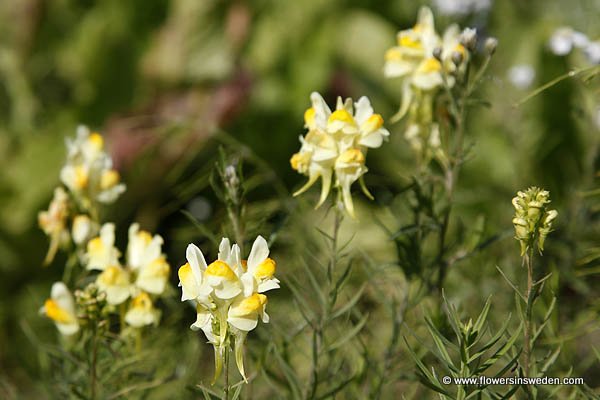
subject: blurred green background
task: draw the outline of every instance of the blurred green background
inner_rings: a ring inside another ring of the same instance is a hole
[[[246,172],[257,183],[249,194],[257,232],[265,234],[267,224],[284,224],[279,218],[297,204],[277,205],[304,180],[289,167],[289,158],[299,147],[298,136],[303,134],[303,112],[309,105],[309,93],[319,90],[331,105],[336,96],[367,96],[386,120],[395,112],[400,100],[400,84],[382,77],[383,52],[394,43],[396,31],[413,25],[420,3],[407,1],[335,0],[276,1],[158,0],[3,0],[0,9],[0,393],[45,393],[37,386],[44,370],[34,339],[55,337],[53,325],[36,314],[53,281],[60,278],[65,257],[59,256],[48,269],[41,266],[48,240],[37,226],[37,212],[47,207],[65,156],[64,140],[81,122],[101,132],[129,190],[106,215],[120,225],[122,249],[127,225],[134,220],[165,237],[165,249],[174,271],[183,261],[187,242],[209,243],[179,211],[184,208],[218,232],[223,212],[207,182],[218,143],[236,147],[248,161]],[[514,105],[534,88],[574,68],[590,66],[584,54],[575,50],[566,56],[554,55],[547,44],[555,29],[566,24],[596,40],[600,36],[599,1],[516,1],[488,2],[490,6],[454,14],[443,13],[444,0],[432,4],[439,32],[450,23],[476,27],[481,37],[496,36],[500,43],[480,94],[491,106],[471,109],[467,123],[468,144],[472,146],[458,186],[456,215],[467,223],[485,215],[485,233],[502,237],[485,254],[472,257],[449,275],[448,292],[459,293],[464,305],[477,298],[476,310],[485,296],[501,288],[495,264],[519,271],[517,244],[511,238],[511,199],[516,191],[534,184],[548,189],[560,214],[558,231],[550,237],[545,264],[561,273],[556,289],[564,304],[561,313],[580,312],[568,322],[580,327],[597,318],[599,308],[597,268],[600,233],[598,198],[585,194],[598,187],[600,94],[597,76],[586,81],[578,77],[564,81],[519,106]],[[414,170],[414,162],[400,123],[387,126],[392,133],[390,143],[369,154],[367,183],[377,198],[376,204],[360,200],[360,208],[385,206],[394,191],[389,188],[402,186]],[[530,66],[535,74],[530,83],[519,88],[508,73],[516,65]],[[600,370],[572,340],[573,358],[584,360],[583,373],[597,377]],[[192,337],[187,331],[190,315],[172,317],[181,332],[174,340]],[[599,333],[586,333],[580,343],[600,344]],[[497,298],[499,310],[510,308],[511,295]],[[374,229],[365,221],[364,233]],[[381,257],[393,258],[389,248]]]

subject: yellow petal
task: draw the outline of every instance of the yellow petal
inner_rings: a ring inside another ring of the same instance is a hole
[[[208,265],[205,274],[224,278],[228,280],[233,280],[237,277],[228,264],[220,260],[218,260]]]
[[[266,278],[270,278],[274,275],[276,268],[276,262],[270,258],[266,258],[262,263],[258,265],[255,272],[254,271],[254,276],[258,279]]]

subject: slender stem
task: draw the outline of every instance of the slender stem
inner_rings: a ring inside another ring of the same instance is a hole
[[[89,372],[90,376],[89,381],[90,379],[90,400],[95,400],[96,398],[97,373],[96,369],[97,363],[97,352],[98,348],[97,337],[97,328],[94,324],[92,340],[92,351],[90,367],[90,371]]]
[[[527,301],[526,310],[525,328],[524,333],[524,361],[525,375],[529,376],[530,372],[531,352],[531,343],[532,315],[532,304],[530,307],[530,296],[532,295],[533,285],[533,247],[532,245],[525,257],[525,261],[527,269],[527,288],[526,297]]]
[[[240,251],[243,252],[244,236],[244,232],[241,220],[241,212],[240,205],[235,205],[227,208],[228,216],[231,222],[236,242],[240,248]]]
[[[229,381],[229,369],[230,349],[228,345],[227,348],[225,352],[224,361],[225,373],[224,398],[226,400],[230,399],[229,398],[229,392],[230,388]]]
[[[334,198],[334,216],[333,231],[331,237],[331,251],[330,260],[327,267],[327,288],[328,296],[323,314],[320,319],[319,323],[315,324],[312,340],[312,361],[310,383],[308,387],[310,388],[307,392],[307,399],[315,399],[319,380],[318,372],[319,368],[319,358],[322,344],[324,340],[324,330],[331,311],[334,307],[337,296],[332,292],[335,290],[333,280],[334,270],[338,262],[338,251],[337,247],[340,227],[343,219],[343,214],[338,206],[338,202]]]
[[[337,263],[337,246],[339,230],[343,218],[342,213],[339,209],[338,205],[336,203],[334,206],[335,215],[334,220],[334,224],[332,236],[331,253],[331,257],[327,272],[328,274],[328,278],[329,290],[333,282],[333,272]]]

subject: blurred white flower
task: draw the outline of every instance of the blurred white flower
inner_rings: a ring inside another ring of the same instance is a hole
[[[583,49],[585,54],[589,61],[593,64],[600,64],[600,41],[594,41],[596,42],[591,42],[586,45]]]
[[[125,315],[125,322],[131,326],[138,328],[149,325],[157,325],[160,317],[160,312],[154,308],[152,300],[148,294],[144,292],[141,292],[134,297],[128,310]]]
[[[81,245],[85,244],[90,239],[97,234],[98,230],[98,225],[91,220],[89,216],[84,214],[81,214],[74,217],[71,232],[73,240],[76,244]]]
[[[562,56],[566,55],[570,53],[573,47],[573,32],[572,28],[566,27],[561,27],[556,30],[552,35],[549,41],[549,46],[551,51],[556,55]]]
[[[476,13],[488,10],[491,6],[491,0],[434,0],[434,6],[441,14],[450,16],[459,15],[466,15],[472,13]]]
[[[519,64],[511,67],[508,72],[508,76],[509,80],[515,87],[519,89],[524,90],[529,88],[533,82],[535,78],[535,72],[534,68],[530,65],[526,64]]]
[[[69,336],[79,332],[79,324],[76,316],[75,303],[71,293],[63,282],[57,282],[53,284],[51,291],[51,297],[45,301],[44,306],[40,309],[40,313],[44,314],[49,318],[53,320],[57,328],[62,335]]]
[[[112,159],[104,150],[104,141],[101,135],[97,133],[91,133],[87,127],[79,125],[75,139],[67,139],[67,160],[60,173],[61,180],[85,209],[92,206],[93,202],[112,203],[119,195],[125,191],[125,185],[121,183],[119,173],[112,166]]]

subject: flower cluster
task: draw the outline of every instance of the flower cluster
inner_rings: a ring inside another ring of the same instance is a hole
[[[87,250],[83,256],[85,266],[88,271],[101,271],[96,278],[86,289],[92,286],[96,288],[93,292],[102,297],[109,307],[108,311],[114,311],[116,306],[123,305],[123,320],[130,326],[137,328],[158,323],[160,314],[153,304],[153,298],[163,295],[167,285],[170,267],[161,251],[163,240],[159,235],[152,236],[147,232],[139,229],[139,224],[132,224],[129,230],[129,241],[127,251],[127,262],[124,267],[119,261],[121,253],[114,245],[114,224],[107,223],[102,226],[99,236],[93,238],[87,242]],[[40,311],[55,322],[62,335],[71,335],[77,333],[80,328],[76,312],[77,307],[69,290],[63,282],[57,282],[52,286],[51,296]],[[84,310],[80,310],[82,315],[86,314]]]
[[[532,187],[524,191],[518,191],[517,196],[512,199],[512,203],[516,211],[512,222],[515,228],[515,238],[520,242],[521,248],[521,255],[524,255],[528,249],[532,248],[536,243],[540,252],[543,252],[545,238],[552,231],[552,223],[559,213],[555,210],[549,210],[547,206],[550,202],[549,196],[549,192],[536,187]]]
[[[79,126],[75,139],[67,139],[67,160],[60,173],[60,178],[64,186],[60,186],[55,189],[53,198],[47,211],[41,211],[38,215],[38,224],[50,239],[50,246],[44,264],[50,264],[59,248],[68,246],[72,242],[78,247],[83,247],[91,237],[98,233],[99,225],[97,218],[97,203],[112,203],[125,189],[125,185],[120,182],[119,173],[112,168],[112,159],[104,150],[104,141],[101,135],[97,133],[91,133],[87,127]]]
[[[433,157],[438,158],[440,162],[444,162],[444,156],[442,151],[438,124],[433,121],[433,103],[435,91],[444,85],[450,88],[454,86],[457,76],[464,73],[470,57],[470,50],[475,49],[476,35],[475,30],[468,28],[461,32],[457,25],[451,25],[440,38],[435,29],[433,15],[429,8],[423,7],[419,11],[418,20],[414,27],[400,31],[397,35],[397,43],[385,53],[384,75],[389,78],[400,78],[402,85],[402,101],[400,109],[392,120],[397,120],[409,114],[405,137],[425,164]]]
[[[321,195],[317,207],[321,205],[327,198],[333,182],[335,187],[340,190],[345,208],[351,216],[355,216],[353,203],[350,188],[353,183],[360,179],[361,186],[366,195],[371,198],[361,178],[367,171],[365,164],[367,149],[380,147],[390,134],[383,126],[383,119],[380,114],[375,114],[368,98],[362,97],[353,105],[351,98],[344,101],[338,97],[336,109],[332,112],[320,94],[313,92],[311,96],[312,106],[304,113],[305,127],[309,130],[304,137],[300,137],[301,147],[300,151],[292,156],[290,161],[292,168],[304,175],[308,175],[308,182],[293,195],[296,196],[304,192],[320,178],[322,179]]]
[[[112,159],[104,150],[104,141],[101,135],[97,133],[91,133],[87,127],[79,126],[76,138],[67,140],[67,161],[60,172],[61,181],[73,194],[83,208],[88,209],[92,206],[93,202],[110,203],[125,191],[125,185],[120,182],[120,175],[112,166]]]
[[[137,223],[132,224],[129,229],[129,240],[127,249],[126,264],[122,266],[119,260],[121,254],[114,244],[115,239],[114,224],[106,223],[101,228],[100,235],[90,240],[87,244],[87,251],[84,256],[85,265],[88,270],[97,270],[102,272],[96,277],[96,283],[100,291],[105,293],[107,303],[114,306],[120,305],[131,299],[124,318],[125,322],[135,328],[158,323],[159,313],[153,306],[152,296],[159,296],[165,292],[170,271],[170,267],[162,253],[163,238],[157,234],[153,236],[148,232],[140,229]]]
[[[51,262],[60,246],[68,246],[77,257],[70,258],[68,269],[72,270],[78,260],[83,267],[87,278],[91,271],[100,271],[92,283],[75,292],[82,294],[82,304],[75,302],[67,286],[68,278],[53,285],[51,295],[40,311],[55,322],[60,332],[65,335],[72,335],[78,332],[82,321],[90,318],[90,303],[95,310],[94,318],[116,312],[116,306],[120,306],[122,322],[136,328],[158,323],[159,313],[154,307],[153,299],[163,294],[167,285],[170,267],[162,253],[163,238],[139,229],[139,224],[132,224],[129,230],[129,240],[125,265],[119,261],[121,254],[115,246],[115,226],[111,222],[100,226],[97,204],[113,202],[126,188],[120,181],[119,173],[112,168],[112,160],[104,150],[103,138],[97,133],[92,133],[85,127],[79,126],[76,138],[67,140],[67,161],[61,170],[60,177],[63,185],[55,189],[54,197],[47,211],[40,212],[38,218],[40,226],[50,238],[51,243],[45,263]]]
[[[178,272],[182,294],[182,301],[193,301],[197,311],[197,320],[190,328],[194,330],[202,330],[210,343],[215,347],[215,381],[220,374],[224,357],[232,338],[234,342],[235,357],[239,372],[246,380],[243,363],[243,346],[247,333],[257,327],[259,318],[265,323],[269,322],[269,317],[265,310],[267,301],[266,291],[279,288],[279,280],[274,277],[276,262],[269,257],[269,248],[265,239],[258,235],[253,245],[247,260],[241,258],[239,245],[235,244],[231,245],[229,239],[223,238],[220,244],[217,260],[208,265],[199,247],[189,243],[186,252],[187,263],[180,267]]]

